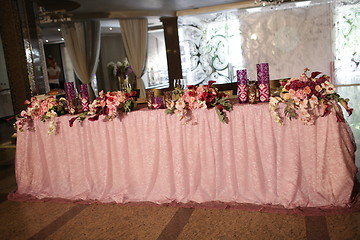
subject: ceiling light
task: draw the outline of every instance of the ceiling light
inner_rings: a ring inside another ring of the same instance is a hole
[[[59,32],[62,30],[59,28],[56,30]]]
[[[111,27],[109,27],[109,30],[112,31],[114,29]]]
[[[61,38],[62,41],[64,41],[64,38]]]
[[[47,40],[46,38],[45,42],[49,42],[48,38]]]

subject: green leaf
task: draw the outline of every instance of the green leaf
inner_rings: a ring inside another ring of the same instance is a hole
[[[166,109],[165,112],[167,114],[174,114],[174,110],[172,109]]]

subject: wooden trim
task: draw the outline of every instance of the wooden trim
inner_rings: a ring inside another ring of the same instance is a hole
[[[205,13],[222,11],[227,10],[236,9],[240,9],[258,7],[263,6],[260,4],[254,4],[254,2],[253,0],[249,0],[247,1],[241,1],[241,2],[225,4],[212,6],[199,8],[183,10],[179,11],[176,12],[176,16],[180,16],[191,15],[201,14]]]

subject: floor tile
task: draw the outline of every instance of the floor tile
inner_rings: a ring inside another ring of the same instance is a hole
[[[167,224],[172,218],[178,209],[173,207],[133,206],[124,206],[113,204],[96,204],[91,205],[53,234],[48,239],[71,239],[83,240],[98,239],[139,239],[143,240],[150,239],[156,239],[160,234]]]
[[[67,211],[75,205],[73,204],[62,204],[43,202],[30,202],[26,203],[22,202],[17,202],[5,201],[0,204],[0,232],[1,234],[0,239],[9,239],[13,240],[20,239],[27,239],[31,237]]]
[[[327,225],[329,233],[330,239],[333,240],[347,240],[360,239],[360,212],[355,212],[355,213],[336,215],[330,216],[326,216]]]
[[[305,217],[289,215],[272,214],[253,212],[248,212],[236,210],[223,210],[201,209],[196,209],[192,214],[187,225],[185,227],[178,239],[198,239],[252,239],[306,239],[306,232],[304,218]]]

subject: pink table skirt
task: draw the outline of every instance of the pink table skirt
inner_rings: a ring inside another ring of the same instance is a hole
[[[122,118],[107,122],[102,120],[91,122],[86,120],[81,124],[77,122],[70,129],[68,122],[71,116],[58,117],[59,127],[57,135],[47,135],[47,123],[35,121],[35,131],[18,132],[16,156],[16,177],[18,186],[17,195],[30,195],[37,198],[62,198],[70,200],[90,200],[118,203],[148,201],[156,203],[166,203],[175,201],[180,203],[195,202],[201,203],[212,201],[280,205],[287,208],[304,207],[345,206],[350,203],[357,169],[354,162],[355,149],[351,131],[346,123],[338,123],[334,114],[318,119],[315,126],[306,126],[297,120],[286,120],[283,127],[272,121],[267,104],[247,105],[237,104],[229,115],[230,123],[224,124],[220,122],[214,110],[198,110],[193,113],[193,123],[184,124],[179,121],[177,116],[165,115],[164,110],[136,111],[128,114]]]

